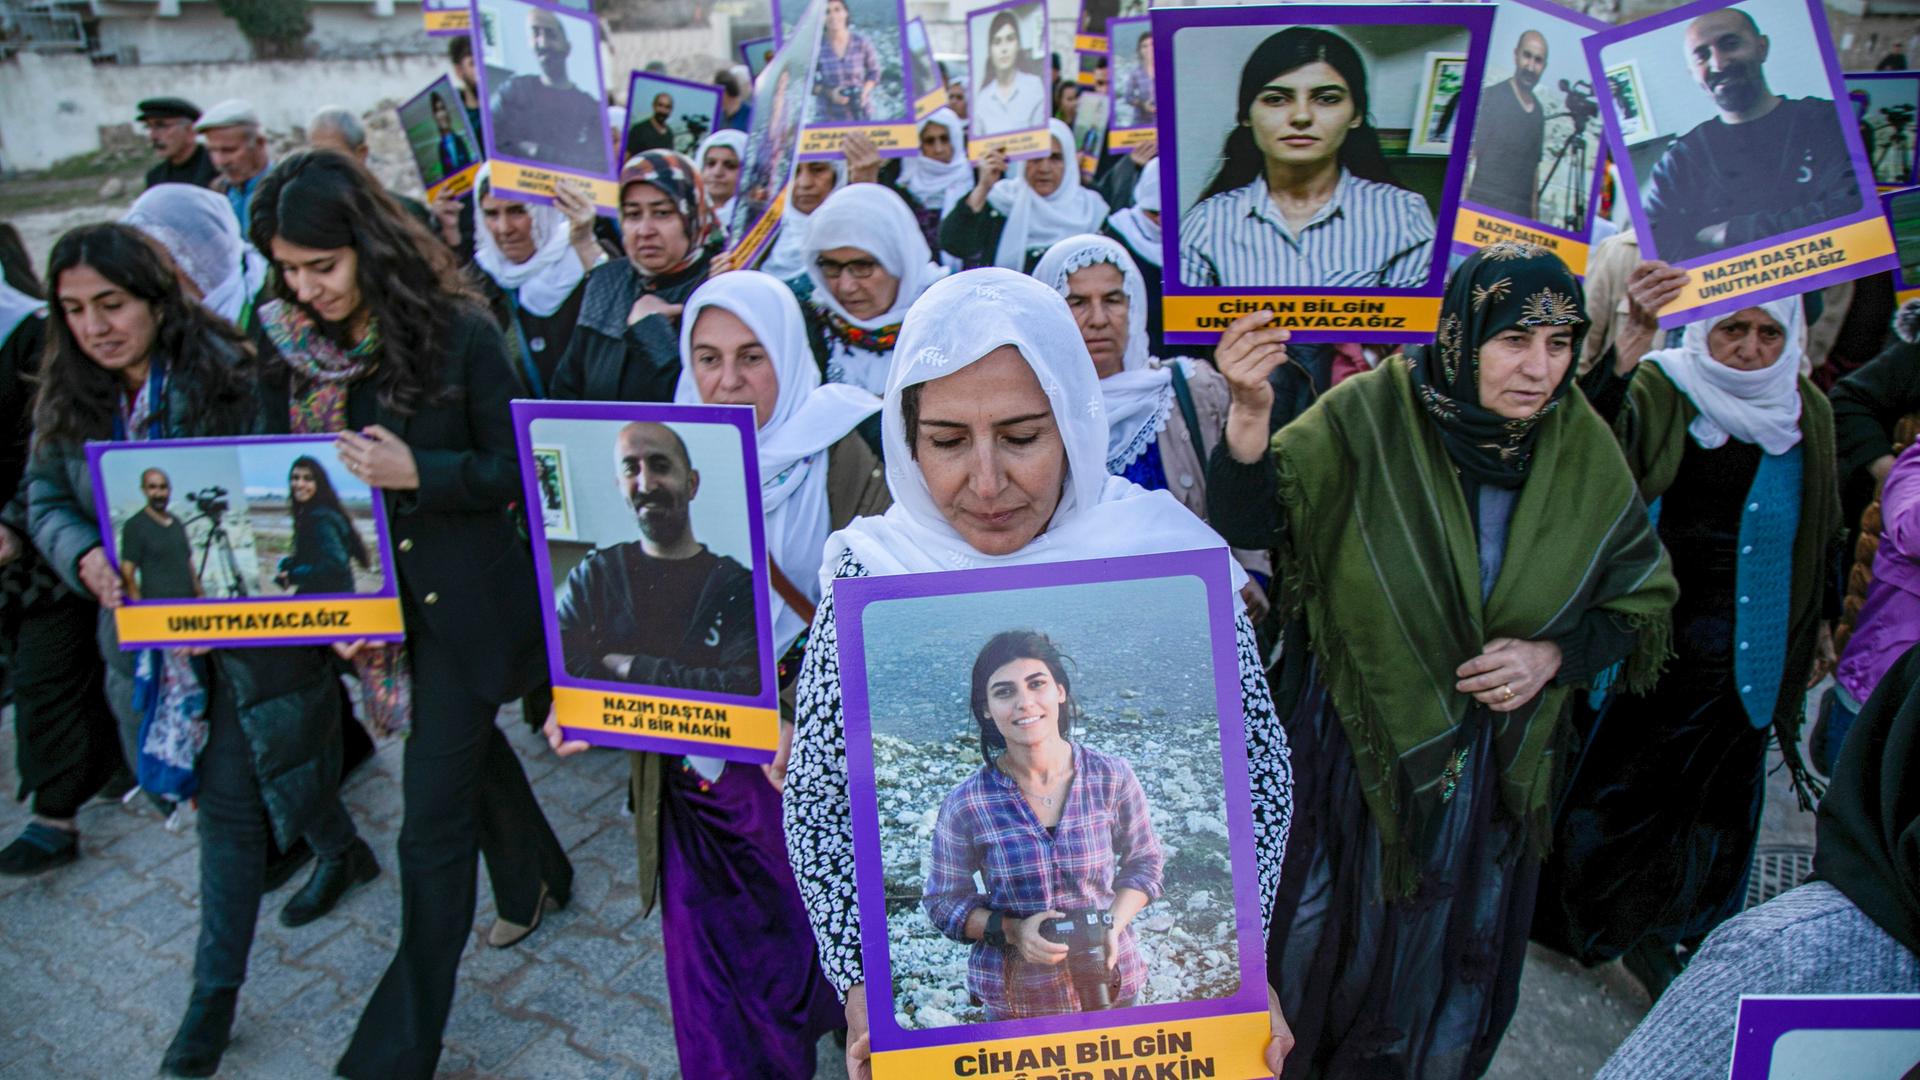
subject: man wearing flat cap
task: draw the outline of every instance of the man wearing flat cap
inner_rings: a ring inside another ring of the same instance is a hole
[[[248,228],[251,195],[260,180],[268,171],[271,163],[267,141],[259,117],[250,104],[241,99],[229,99],[210,107],[195,124],[195,130],[205,137],[208,151],[220,175],[210,187],[226,196],[238,219],[243,235]]]
[[[137,121],[146,127],[151,144],[162,160],[147,172],[145,181],[148,188],[164,183],[182,183],[209,188],[218,174],[208,151],[197,139],[193,124],[202,116],[199,108],[187,100],[173,97],[160,97],[140,101],[137,106]]]

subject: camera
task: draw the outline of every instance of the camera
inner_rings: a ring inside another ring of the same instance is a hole
[[[1576,129],[1581,131],[1588,122],[1598,116],[1599,109],[1597,103],[1592,96],[1593,88],[1590,82],[1583,80],[1571,82],[1565,79],[1560,79],[1558,85],[1564,96],[1564,106]]]
[[[1038,931],[1043,939],[1068,946],[1070,950],[1066,963],[1083,1011],[1103,1010],[1112,1007],[1111,980],[1108,963],[1107,932],[1113,928],[1114,921],[1109,911],[1102,909],[1086,909],[1067,913],[1063,917],[1041,921]]]
[[[210,485],[198,491],[187,493],[187,499],[196,510],[210,520],[217,522],[230,508],[229,492],[224,487],[217,485]]]
[[[1880,111],[1888,127],[1894,131],[1899,132],[1911,125],[1915,116],[1915,106],[1908,104],[1898,104],[1884,107]]]

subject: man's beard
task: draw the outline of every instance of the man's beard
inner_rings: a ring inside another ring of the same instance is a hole
[[[1531,91],[1536,87],[1541,77],[1540,73],[1533,72],[1523,69],[1516,71],[1516,81],[1521,89]]]
[[[160,514],[165,514],[170,501],[170,496],[152,496],[147,499],[148,508],[154,512]]]
[[[1750,66],[1743,64],[1725,71],[1718,83],[1709,83],[1709,91],[1720,109],[1737,111],[1752,105],[1758,95],[1758,83]]]
[[[648,540],[663,547],[676,544],[686,533],[690,524],[686,510],[672,495],[644,496],[636,495],[630,502],[642,535]],[[655,508],[667,512],[651,514],[644,512]]]
[[[554,82],[561,83],[567,82],[567,54],[559,50],[536,51],[537,60],[545,77]]]

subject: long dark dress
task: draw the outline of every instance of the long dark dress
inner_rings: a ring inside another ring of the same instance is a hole
[[[292,549],[282,568],[294,595],[318,595],[349,594],[355,591],[351,562],[352,525],[345,515],[329,506],[317,506],[295,514]]]

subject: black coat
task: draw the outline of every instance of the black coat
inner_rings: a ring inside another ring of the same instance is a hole
[[[522,495],[516,444],[508,405],[513,388],[503,338],[484,310],[465,306],[454,316],[442,362],[442,394],[405,416],[381,403],[373,378],[356,382],[348,395],[348,424],[355,429],[381,424],[407,443],[416,461],[421,484],[415,492],[383,492],[392,535],[393,556],[410,648],[425,639],[456,651],[471,694],[501,704],[518,698],[545,679],[542,622],[530,549],[515,521]],[[289,432],[290,369],[268,346],[263,355],[261,428],[268,433]],[[419,686],[415,694],[435,692]]]
[[[1862,512],[1877,495],[1877,485],[1868,469],[1874,461],[1892,454],[1894,429],[1902,417],[1920,410],[1920,345],[1903,340],[1894,342],[1881,354],[1836,383],[1828,393],[1834,416],[1837,460],[1844,521],[1856,529]]]
[[[643,281],[627,259],[603,264],[588,275],[578,323],[549,388],[549,398],[564,401],[672,402],[681,370],[678,319],[655,314],[629,326],[626,319],[634,303],[645,294],[656,294],[669,303],[683,304],[707,277],[710,259],[704,254],[692,267],[669,277]]]

